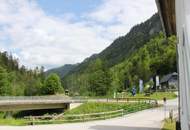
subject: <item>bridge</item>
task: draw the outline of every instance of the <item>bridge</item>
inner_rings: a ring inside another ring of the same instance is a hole
[[[0,99],[0,111],[18,111],[27,110],[52,109],[56,109],[60,108],[65,110],[70,109],[70,105],[73,103],[77,103],[92,102],[145,102],[153,104],[157,104],[157,100],[148,98],[125,98],[107,99],[97,99],[79,98],[74,98],[63,96],[9,96],[1,96]]]
[[[69,98],[71,97],[59,96],[10,96],[12,97],[7,96],[4,96],[0,97],[0,111],[12,111],[29,110],[46,109],[58,109],[56,108],[68,109],[70,108],[70,104],[73,103],[80,103],[84,101],[76,99]]]

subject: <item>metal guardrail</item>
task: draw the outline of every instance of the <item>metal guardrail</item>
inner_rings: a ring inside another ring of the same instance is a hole
[[[156,102],[157,100],[149,98],[143,98],[145,97],[141,98],[130,97],[126,98],[108,98],[104,99],[106,98],[98,99],[92,99],[80,97],[78,98],[79,97],[74,97],[58,96],[0,96],[0,101],[6,101],[11,100],[9,101],[24,100],[64,100],[79,101],[83,101],[81,102],[88,101],[122,101],[120,100],[127,101],[152,101]]]
[[[62,96],[0,96],[0,101],[5,100],[61,100],[65,99],[70,100],[71,98],[70,97]]]

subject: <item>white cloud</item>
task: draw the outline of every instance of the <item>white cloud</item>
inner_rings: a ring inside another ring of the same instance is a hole
[[[74,18],[75,14],[65,14],[61,17],[49,16],[37,5],[36,1],[20,0],[0,0],[0,36],[9,38],[11,43],[4,47],[4,44],[9,41],[0,39],[0,47],[13,52],[15,56],[20,57],[21,63],[30,67],[33,67],[37,65],[43,65],[46,67],[53,67],[61,65],[68,63],[72,63],[81,62],[85,58],[89,56],[94,53],[98,53],[110,44],[112,40],[119,36],[126,34],[133,25],[140,22],[145,20],[153,14],[156,10],[154,1],[150,0],[132,0],[104,0],[102,4],[94,10],[81,16],[81,20],[77,22],[69,22]]]
[[[112,25],[107,27],[107,31],[114,35],[111,36],[113,37],[126,34],[133,25],[134,27],[134,25],[144,21],[147,19],[157,11],[155,1],[153,0],[104,0],[104,4],[103,4],[93,11],[92,13],[86,15],[90,18],[90,19],[101,23],[108,24],[112,24]]]

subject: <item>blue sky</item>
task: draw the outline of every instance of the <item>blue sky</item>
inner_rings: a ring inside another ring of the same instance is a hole
[[[77,15],[75,16],[79,16],[84,13],[90,11],[94,9],[101,4],[102,0],[39,0],[37,1],[40,7],[47,13],[52,15],[59,16],[63,15],[65,13],[73,13]]]
[[[153,15],[157,10],[154,0],[0,0],[0,51],[7,51],[15,56],[15,57],[20,59],[20,63],[25,65],[29,68],[32,68],[36,66],[43,66],[47,69],[64,65],[65,64],[71,64],[81,62],[87,57],[95,53],[98,53],[111,44],[113,40],[120,36],[125,35],[130,29],[133,26],[144,21]]]

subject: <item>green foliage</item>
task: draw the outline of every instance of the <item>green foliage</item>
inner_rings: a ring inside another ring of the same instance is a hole
[[[169,73],[176,71],[176,38],[173,36],[167,39],[166,39],[162,33],[153,38],[142,47],[134,52],[122,62],[110,68],[106,66],[107,62],[96,57],[96,60],[92,60],[83,72],[78,73],[74,73],[68,76],[63,80],[64,86],[68,86],[67,88],[72,92],[77,93],[81,95],[102,96],[109,95],[113,95],[113,92],[118,91],[122,91],[127,88],[130,90],[132,86],[138,86],[139,82],[139,79],[141,79],[148,84],[151,85],[153,84],[149,81],[152,76],[158,75],[162,76]]]
[[[31,80],[27,82],[25,92],[24,90],[25,95],[32,96],[37,95],[41,95],[42,87],[43,85],[41,80],[39,79],[33,79],[35,78],[31,79]]]
[[[121,85],[120,83],[125,83],[123,82],[128,81],[127,88],[131,87],[134,85],[138,85],[139,79],[141,79],[145,81],[149,81],[150,78],[155,75],[159,75],[161,76],[176,71],[176,41],[174,36],[171,37],[167,39],[165,39],[163,34],[161,33],[160,35],[152,39],[141,48],[137,51],[135,52],[128,58],[123,62],[111,68],[112,75],[119,78],[119,80],[114,78],[113,79],[113,83],[116,84]],[[124,84],[122,85],[123,87],[121,88],[124,88]]]
[[[43,94],[50,94],[50,95],[58,93],[62,93],[63,91],[63,87],[62,87],[60,78],[57,74],[53,73],[54,74],[51,74],[46,78],[45,83],[43,89]]]
[[[78,94],[85,96],[83,95],[96,96],[103,96],[107,95],[111,87],[111,76],[109,71],[106,67],[104,63],[101,59],[96,59],[94,62],[92,61],[87,68],[84,73],[76,74],[71,75],[63,81],[64,85],[65,86],[69,86],[68,88],[73,94],[74,95],[80,95]]]
[[[91,70],[90,69],[91,75],[89,77],[89,89],[92,94],[93,92],[95,96],[102,96],[106,95],[109,90],[109,89],[111,82],[110,76],[108,71],[103,64],[103,62],[99,59],[97,59],[94,64],[90,66]]]
[[[27,95],[25,96],[37,95],[41,95],[41,87],[44,81],[44,68],[42,67],[40,68],[36,67],[35,69],[31,70],[28,69],[24,66],[19,67],[18,63],[19,65],[18,59],[14,59],[11,55],[6,52],[0,52],[0,92],[0,96],[8,95],[11,96],[20,96]]]
[[[10,95],[11,91],[11,89],[10,86],[11,88],[8,76],[8,74],[5,69],[0,66],[0,95],[4,96],[9,95]]]

